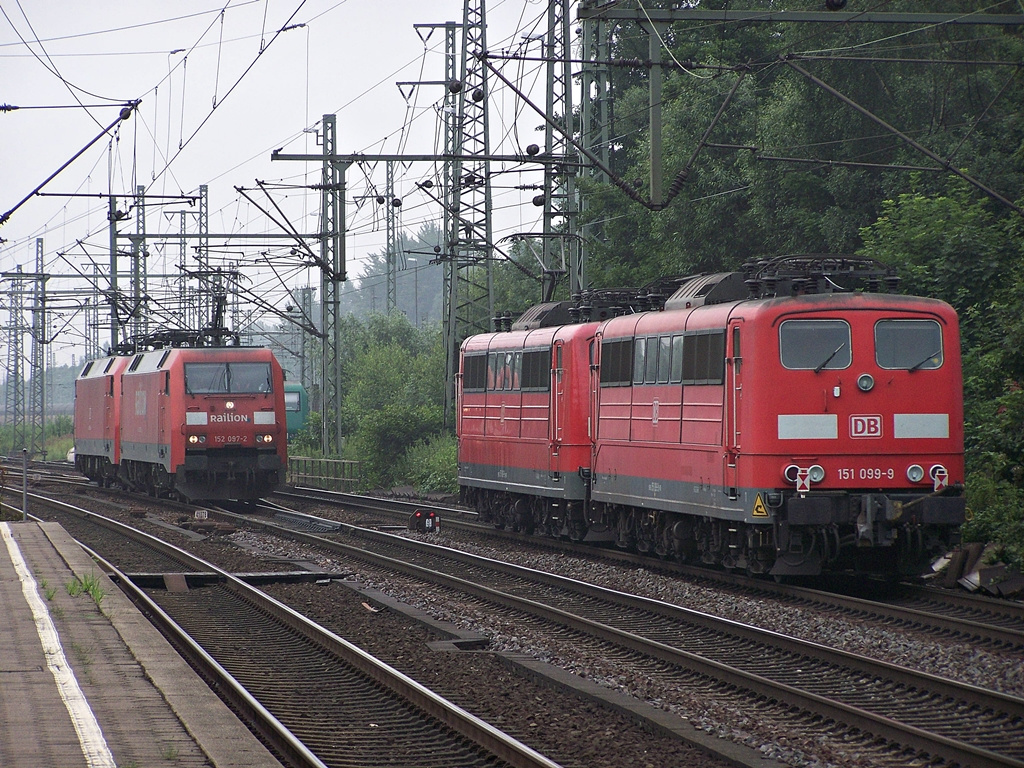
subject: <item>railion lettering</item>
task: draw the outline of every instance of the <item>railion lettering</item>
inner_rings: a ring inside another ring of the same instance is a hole
[[[247,423],[250,421],[250,417],[247,415],[232,413],[226,413],[222,414],[211,414],[208,420],[212,423],[224,423],[228,422]]]

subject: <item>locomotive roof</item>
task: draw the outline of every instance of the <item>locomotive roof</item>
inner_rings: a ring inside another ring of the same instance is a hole
[[[681,329],[683,316],[687,328],[703,328],[724,327],[731,316],[742,315],[749,321],[756,316],[767,322],[784,316],[803,313],[876,311],[892,313],[909,312],[930,314],[944,323],[955,322],[955,312],[946,302],[932,298],[894,294],[852,292],[848,293],[830,293],[751,299],[741,299],[718,304],[699,305],[695,307],[671,309],[667,307],[664,312],[648,312],[641,315],[621,316],[605,323],[606,330],[615,333],[643,333],[662,328]]]

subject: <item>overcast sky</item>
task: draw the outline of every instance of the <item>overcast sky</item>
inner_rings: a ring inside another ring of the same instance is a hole
[[[51,291],[61,288],[60,278],[109,264],[106,195],[146,186],[148,195],[195,195],[201,185],[208,185],[211,233],[278,232],[234,187],[255,188],[257,179],[268,183],[299,229],[310,233],[318,228],[318,197],[297,187],[319,181],[319,165],[269,160],[272,151],[318,154],[316,129],[323,114],[337,114],[337,150],[341,153],[428,153],[444,151],[436,108],[444,92],[436,84],[402,92],[395,81],[441,80],[444,76],[444,33],[413,27],[462,20],[463,0],[236,0],[223,5],[209,0],[22,0],[0,4],[0,104],[20,109],[0,112],[0,214],[10,209],[117,120],[121,103],[142,100],[134,115],[94,143],[43,189],[47,196],[29,198],[0,229],[0,271],[35,271],[36,239],[42,238]],[[349,170],[349,275],[359,275],[361,256],[385,249],[385,226],[380,210],[362,198],[384,188],[384,167],[354,166]],[[526,41],[546,27],[546,3],[541,0],[490,0],[486,41],[491,52],[530,46],[530,55],[540,55],[540,41]],[[491,114],[492,153],[513,154],[543,140],[538,115],[492,81]],[[534,192],[511,189],[540,182],[540,173],[514,170],[503,178],[495,198],[498,220],[495,237],[541,229],[539,210],[528,203]],[[439,168],[419,163],[396,169],[396,194],[404,198],[400,226],[413,233],[426,221],[441,222],[442,210],[416,189],[415,183],[435,176]],[[177,232],[184,203],[171,200],[165,208],[147,210],[147,232]],[[544,74],[538,62],[504,64],[505,74],[539,96]],[[150,273],[173,272],[179,257],[178,241],[151,242]],[[319,284],[318,273],[284,262],[283,280],[291,284]],[[249,244],[223,256],[247,265],[271,246]],[[257,270],[252,279],[269,295],[278,288],[274,272]],[[66,352],[81,344],[72,323],[58,349]],[[248,194],[269,206],[259,189]]]

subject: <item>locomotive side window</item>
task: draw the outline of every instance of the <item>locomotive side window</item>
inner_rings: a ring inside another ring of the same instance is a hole
[[[246,394],[267,393],[272,391],[270,363],[187,363],[185,367],[185,376],[186,392],[193,394]]]
[[[671,366],[670,383],[679,383],[682,381],[683,363],[683,335],[674,335],[671,340],[672,348]]]
[[[668,383],[670,379],[671,359],[671,347],[672,339],[668,336],[662,336],[659,341],[659,349],[658,368],[657,383]]]
[[[645,383],[655,383],[659,366],[658,361],[659,340],[658,337],[650,337],[646,339],[647,354],[646,352],[646,362],[644,380]]]
[[[851,331],[847,321],[819,319],[815,320],[787,320],[780,325],[780,355],[782,364],[786,369],[820,371],[826,369],[845,369],[851,365]]]
[[[541,391],[547,391],[550,387],[551,350],[546,348],[531,350],[525,350],[522,355],[522,367],[521,386],[522,390]]]
[[[913,371],[923,369],[936,369],[943,365],[943,351],[941,329],[938,322],[930,320],[882,320],[875,325],[875,347],[876,361],[880,368]]]
[[[646,340],[643,338],[636,338],[633,347],[634,356],[632,384],[643,384],[646,370],[647,349]]]
[[[639,338],[635,339],[632,384],[654,384],[679,383],[682,379],[682,360],[683,336],[672,336]],[[608,347],[622,342],[613,342],[605,345],[602,361],[602,384],[613,385],[613,379],[604,377],[608,362]],[[617,383],[629,384],[629,379]]]
[[[464,391],[468,389],[483,389],[485,384],[488,391],[505,391],[520,390],[524,365],[522,352],[515,351],[495,351],[487,354],[485,371],[487,380],[481,382],[476,368],[485,364],[470,362],[478,358],[484,360],[484,356],[465,357],[465,368]],[[550,352],[547,359],[550,361]]]
[[[514,367],[515,355],[511,352],[506,352],[502,355],[501,370],[501,389],[507,391],[513,389],[513,385],[515,372]]]
[[[498,353],[492,352],[488,352],[488,365],[487,382],[486,386],[487,390],[492,391],[496,388],[497,384],[500,362]]]
[[[633,343],[632,339],[601,341],[601,357],[600,382],[601,386],[629,386],[632,381],[633,349]]]
[[[682,384],[687,385],[709,385],[722,384],[724,380],[725,338],[725,329],[720,330],[700,331],[684,333],[682,375]]]
[[[487,358],[486,354],[479,354],[475,355],[465,355],[464,360],[463,387],[465,391],[481,391],[485,390],[487,381]]]

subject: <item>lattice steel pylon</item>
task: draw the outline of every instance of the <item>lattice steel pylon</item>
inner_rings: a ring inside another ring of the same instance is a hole
[[[403,255],[399,246],[398,229],[398,214],[402,201],[394,195],[394,161],[387,160],[386,164],[385,201],[386,213],[386,252],[387,286],[386,309],[388,314],[397,311],[397,272],[405,268]]]
[[[582,147],[598,158],[605,169],[610,167],[611,153],[611,129],[613,117],[613,102],[608,63],[611,59],[610,22],[599,17],[582,20],[582,53],[580,119],[580,139]],[[580,256],[583,274],[581,278],[584,288],[588,288],[585,271],[587,244],[603,237],[600,225],[595,223],[583,224]],[[607,174],[591,164],[589,173],[594,180],[605,183],[609,181]],[[587,197],[580,196],[580,213],[587,211]]]
[[[543,236],[544,300],[550,300],[557,280],[566,270],[567,262],[570,276],[570,294],[577,293],[587,287],[583,254],[577,232],[578,205],[576,185],[576,168],[578,161],[568,137],[574,136],[573,123],[574,118],[569,30],[570,18],[570,0],[549,0],[545,52],[547,80],[545,109],[549,119],[545,123],[545,152],[548,157],[564,157],[567,161],[561,166],[549,163],[544,165],[544,209]]]
[[[132,280],[130,326],[130,336],[135,339],[141,339],[148,331],[148,313],[145,306],[148,287],[148,275],[146,259],[148,252],[146,241],[146,222],[145,185],[138,185],[136,189],[135,208],[135,236],[130,236],[131,246],[131,262]]]
[[[46,284],[48,277],[45,272],[43,240],[39,237],[36,241],[36,265],[34,277],[34,298],[32,307],[31,362],[29,381],[30,385],[29,432],[29,452],[32,457],[40,455],[45,459],[46,454],[45,439],[46,405],[46,352],[48,340],[48,326],[46,310]]]
[[[344,207],[345,193],[344,171],[348,165],[336,159],[336,115],[324,114],[322,124],[322,144],[323,156],[321,190],[321,222],[320,255],[322,264],[328,269],[321,269],[321,313],[324,342],[322,376],[323,396],[322,444],[324,456],[334,456],[340,454],[342,429],[341,398],[341,367],[340,298],[341,287],[345,279],[345,211]]]
[[[23,292],[24,288],[21,265],[17,265],[15,272],[7,275],[11,280],[8,305],[9,314],[8,331],[8,354],[6,400],[6,411],[7,421],[11,426],[11,436],[10,455],[28,446],[26,430],[25,397],[25,384],[23,372],[23,347],[22,336],[24,329],[23,302]]]
[[[453,158],[445,167],[445,270],[444,275],[446,374],[444,413],[446,426],[452,424],[459,347],[465,337],[490,330],[493,313],[493,291],[490,156],[487,68],[478,55],[486,52],[486,0],[466,0],[464,4],[459,70],[454,55],[446,56],[446,80],[449,84],[445,102],[446,153]]]

